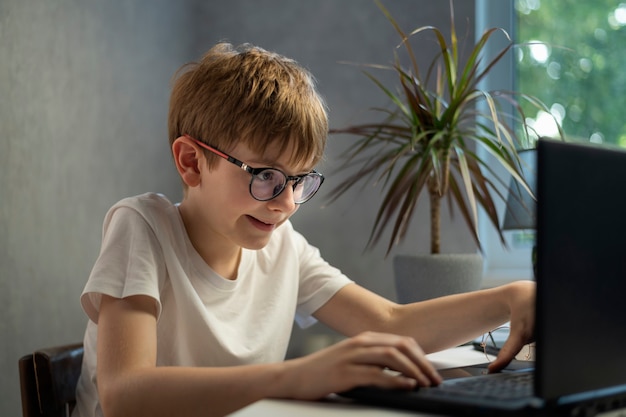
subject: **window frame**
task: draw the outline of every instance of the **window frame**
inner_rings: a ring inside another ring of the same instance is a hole
[[[521,231],[504,231],[507,247],[503,246],[497,233],[482,210],[479,214],[479,234],[483,250],[484,262],[484,273],[483,286],[488,287],[495,286],[518,280],[526,280],[533,279],[532,266],[532,245],[516,247],[515,240],[516,234],[525,233]],[[516,16],[514,0],[475,0],[475,35],[478,40],[487,28],[498,27],[504,29],[512,38],[515,34]],[[515,91],[515,69],[514,54],[509,52],[482,82],[480,88],[487,90],[499,89]],[[504,46],[506,39],[502,35],[500,44],[495,38],[487,44],[486,53],[493,56]],[[497,207],[503,218],[505,202],[497,201]],[[489,158],[486,151],[478,148],[479,155],[484,158]]]

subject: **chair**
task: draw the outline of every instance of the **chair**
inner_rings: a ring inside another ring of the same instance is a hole
[[[75,404],[75,392],[81,369],[84,350],[82,343],[74,344],[43,349],[38,350],[19,359],[18,363],[19,367],[20,383],[23,417],[65,417],[69,416]]]

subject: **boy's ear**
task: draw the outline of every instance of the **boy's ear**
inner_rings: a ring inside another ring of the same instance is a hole
[[[188,138],[181,136],[174,141],[172,145],[172,152],[176,167],[184,183],[190,187],[193,187],[199,185],[201,180],[200,169],[200,164],[204,162],[202,151],[195,146]]]

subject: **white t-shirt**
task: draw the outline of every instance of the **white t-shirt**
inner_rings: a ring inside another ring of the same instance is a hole
[[[278,362],[284,360],[294,318],[302,328],[316,322],[311,314],[323,305],[341,288],[352,281],[322,259],[318,250],[312,246],[287,222],[275,230],[268,244],[261,250],[243,250],[236,280],[227,280],[213,271],[194,249],[184,227],[178,208],[161,195],[150,193],[121,200],[109,210],[104,221],[101,251],[81,297],[81,303],[89,319],[84,339],[85,353],[77,394],[78,402],[73,416],[101,416],[96,385],[96,353],[97,321],[101,293],[120,298],[135,295],[146,295],[154,298],[157,306],[157,366],[231,366],[245,364]]]

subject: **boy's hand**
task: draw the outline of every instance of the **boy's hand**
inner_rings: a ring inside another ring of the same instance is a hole
[[[411,389],[418,385],[423,386],[438,385],[442,380],[438,373],[426,357],[419,345],[412,338],[382,333],[366,332],[307,356],[285,362],[288,374],[285,387],[289,397],[299,399],[319,399],[331,393],[345,391],[355,387],[369,385],[392,389]],[[388,369],[399,372],[399,374],[388,372]]]
[[[498,372],[507,366],[523,348],[527,344],[533,341],[535,316],[535,300],[536,286],[534,282],[528,281],[521,281],[510,285],[510,295],[509,299],[510,311],[510,333],[508,339],[502,347],[496,359],[490,364],[488,368],[490,372]]]

